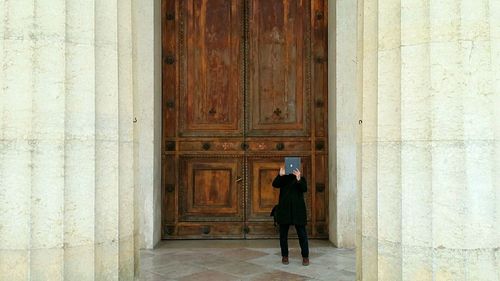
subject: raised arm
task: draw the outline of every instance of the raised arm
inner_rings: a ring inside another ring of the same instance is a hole
[[[297,183],[299,190],[303,192],[307,192],[307,183],[305,178],[303,177],[301,177],[300,180],[297,181]]]
[[[285,172],[284,167],[280,167],[279,173],[273,181],[272,186],[276,188],[280,188],[284,186],[284,182],[283,177],[285,174]]]
[[[274,180],[273,179],[272,186],[275,188],[279,188],[283,187],[283,177],[279,175],[277,175]]]

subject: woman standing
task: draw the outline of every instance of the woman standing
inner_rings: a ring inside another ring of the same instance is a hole
[[[301,249],[301,253],[303,260],[302,264],[305,266],[309,265],[309,252],[306,225],[307,218],[306,209],[303,193],[307,191],[307,184],[305,178],[301,176],[301,172],[297,169],[293,170],[293,174],[285,175],[285,171],[283,167],[281,167],[278,175],[273,181],[272,186],[280,189],[279,200],[277,211],[277,221],[279,225],[280,233],[280,243],[282,259],[283,264],[289,264],[288,253],[288,233],[290,225],[294,225],[298,236]]]

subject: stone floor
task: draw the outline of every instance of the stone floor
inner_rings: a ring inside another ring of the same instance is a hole
[[[282,265],[278,240],[185,240],[181,241],[162,241],[158,248],[154,250],[141,250],[141,280],[146,281],[173,280],[182,281],[195,280],[212,281],[240,280],[244,281],[251,280],[265,281],[270,280],[307,280],[350,281],[355,280],[355,254],[353,250],[337,249],[330,242],[323,240],[310,240],[310,266],[303,266],[301,262],[300,249],[297,240],[290,240],[289,265]]]

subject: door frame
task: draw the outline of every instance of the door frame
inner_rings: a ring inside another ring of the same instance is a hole
[[[358,18],[363,16],[358,14],[357,1],[344,1],[328,0],[328,66],[329,132],[329,183],[330,187],[329,208],[329,224],[330,242],[339,247],[354,248],[356,221],[356,187],[359,180],[358,169],[360,165],[358,160],[360,153],[358,136],[360,132],[359,119],[362,101],[358,89],[359,82],[356,74],[358,70],[358,47],[362,42],[357,38],[358,30],[363,27],[358,25]],[[134,71],[134,114],[135,156],[137,165],[135,180],[137,196],[135,211],[139,248],[154,248],[161,238],[161,124],[162,116],[161,93],[162,84],[161,69],[161,0],[156,0],[149,2],[141,1],[133,4],[133,41],[134,57],[133,61]],[[341,128],[337,133],[336,128]],[[337,28],[337,22],[341,23]]]
[[[189,42],[198,40],[187,36],[195,18],[189,18],[196,14],[186,2],[177,0],[162,0],[162,9],[163,88],[162,95],[164,108],[162,112],[164,133],[162,143],[162,229],[161,238],[166,239],[216,239],[233,237],[235,235],[224,235],[223,224],[229,218],[212,212],[203,216],[201,212],[190,208],[186,197],[192,188],[182,171],[189,173],[189,169],[182,169],[181,161],[186,155],[198,152],[203,159],[206,152],[212,153],[209,142],[218,141],[207,131],[198,132],[206,125],[191,128],[190,118],[182,114],[189,111],[185,106],[192,103],[184,100],[190,96],[190,90],[195,90],[189,82],[196,67],[190,68],[186,58],[190,56]],[[297,103],[297,116],[294,123],[276,123],[271,131],[265,124],[261,127],[249,125],[249,131],[244,133],[249,135],[249,143],[284,137],[271,133],[277,128],[283,128],[293,140],[284,140],[287,144],[281,143],[282,147],[295,147],[295,149],[274,148],[273,140],[259,148],[243,149],[245,162],[260,153],[265,149],[274,156],[287,155],[286,151],[310,156],[309,168],[318,166],[319,169],[305,169],[310,186],[307,194],[309,235],[313,238],[327,238],[329,229],[328,219],[329,215],[328,160],[325,149],[328,135],[328,108],[323,102],[327,94],[327,69],[324,58],[327,52],[327,33],[328,11],[327,0],[307,0],[301,5],[298,0],[292,6],[297,5],[297,19],[289,22],[298,35],[293,32],[283,35],[297,44],[296,69],[291,72],[297,75],[295,99],[288,97]],[[237,45],[231,44],[230,52],[232,61],[241,63],[249,61],[248,66],[254,73],[257,60],[249,60],[259,51],[258,47],[251,48],[249,53],[245,53],[244,46],[258,45],[256,38],[245,36],[249,42],[239,41],[239,34],[248,23],[232,26],[230,30],[231,36],[236,36]],[[249,229],[252,238],[265,237],[271,238],[277,235],[271,225],[271,219],[264,221],[263,212],[260,222],[247,219],[248,205],[252,204],[245,195],[242,202],[244,215],[242,234],[246,240]],[[231,3],[231,9],[224,11],[234,13],[239,24],[241,19],[254,21],[258,14],[244,15],[244,11],[259,11],[259,5],[266,3],[253,0],[239,0]],[[250,119],[237,124],[254,124],[254,107],[235,111],[237,116]],[[248,106],[255,98],[256,75],[251,81],[239,83],[249,85],[250,90],[247,94]],[[201,150],[198,144],[186,146],[185,143],[194,142],[205,135],[209,138],[206,144],[208,148]],[[248,28],[249,35],[264,27],[257,23]],[[232,89],[239,92],[235,99],[239,100],[241,85],[231,83]],[[247,195],[249,186],[244,184],[243,194]],[[260,102],[255,102],[255,110],[259,111]],[[200,233],[196,235],[196,227],[202,229]],[[203,229],[218,228],[214,232]],[[245,72],[241,72],[236,79],[236,82]],[[223,154],[232,153],[224,148]],[[258,185],[267,190],[267,186]],[[174,173],[169,177],[170,170]],[[241,53],[234,53],[239,49]],[[190,136],[195,137],[192,142]],[[201,198],[206,196],[200,193]],[[246,54],[250,57],[243,58]]]

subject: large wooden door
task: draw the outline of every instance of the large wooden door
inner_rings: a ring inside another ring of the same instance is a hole
[[[311,237],[327,237],[327,213],[328,205],[326,49],[326,3],[322,0],[164,0],[162,4],[163,64],[162,235],[164,239],[193,238],[258,238],[277,237],[269,212],[278,199],[278,192],[270,186],[285,156],[302,156],[303,173],[308,182],[309,190],[306,194],[308,209],[308,230]]]

